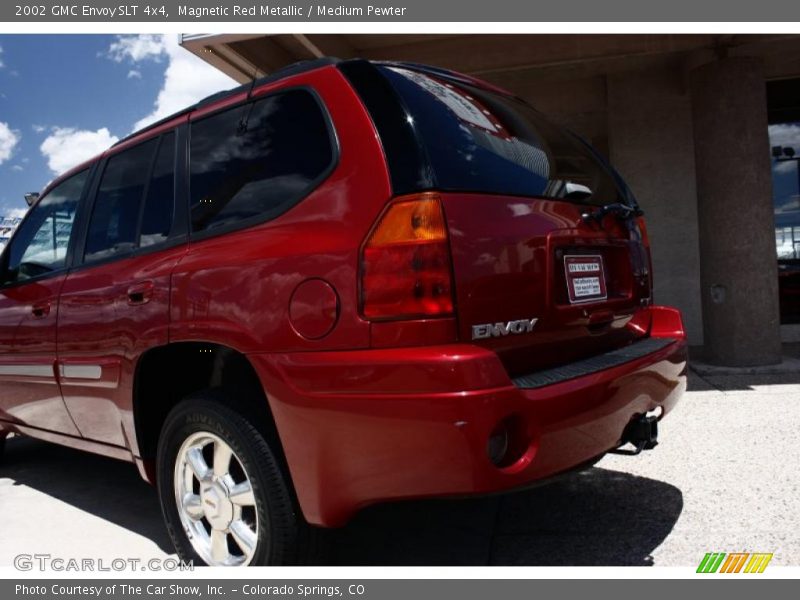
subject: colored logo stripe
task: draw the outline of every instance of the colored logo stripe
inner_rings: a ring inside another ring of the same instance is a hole
[[[707,553],[704,557],[697,569],[697,573],[716,573],[726,554],[724,553]]]
[[[740,572],[749,554],[750,553],[730,553],[721,568],[720,572],[725,573],[736,573]]]
[[[773,556],[773,553],[706,553],[695,572],[700,573],[738,573],[742,572],[747,573],[763,573]]]
[[[749,573],[763,573],[773,556],[772,552],[762,554],[753,554],[751,559],[745,568],[744,572]]]

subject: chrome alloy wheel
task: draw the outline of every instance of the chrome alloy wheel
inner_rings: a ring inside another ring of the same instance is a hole
[[[251,481],[241,461],[227,443],[218,436],[209,432],[198,432],[189,436],[180,447],[175,463],[174,478],[175,498],[180,520],[195,551],[210,566],[245,566],[252,560],[258,543],[259,523]]]

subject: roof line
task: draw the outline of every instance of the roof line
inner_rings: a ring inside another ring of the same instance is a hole
[[[185,115],[205,106],[235,95],[243,91],[252,89],[288,77],[310,71],[340,62],[340,59],[333,57],[323,57],[316,59],[299,61],[281,68],[270,74],[227,90],[215,93],[202,99],[198,102],[131,133],[114,144],[112,148],[122,144],[142,134],[157,128],[170,121]]]

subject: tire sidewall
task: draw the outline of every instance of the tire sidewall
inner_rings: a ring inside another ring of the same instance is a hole
[[[263,473],[263,463],[255,459],[254,453],[259,451],[270,453],[266,458],[274,463],[274,458],[264,439],[248,440],[238,431],[246,421],[234,411],[203,399],[186,399],[175,407],[165,421],[159,441],[157,464],[157,486],[162,510],[167,528],[181,559],[197,566],[206,566],[205,562],[194,549],[181,521],[176,502],[174,483],[174,472],[176,459],[181,446],[190,435],[199,432],[213,433],[223,439],[232,449],[248,474],[255,498],[259,532],[257,546],[250,565],[270,565],[272,534],[269,491],[265,486],[269,478],[267,473]]]

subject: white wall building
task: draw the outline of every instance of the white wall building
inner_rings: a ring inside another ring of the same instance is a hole
[[[4,248],[14,231],[21,221],[21,218],[17,217],[0,216],[0,251]]]

